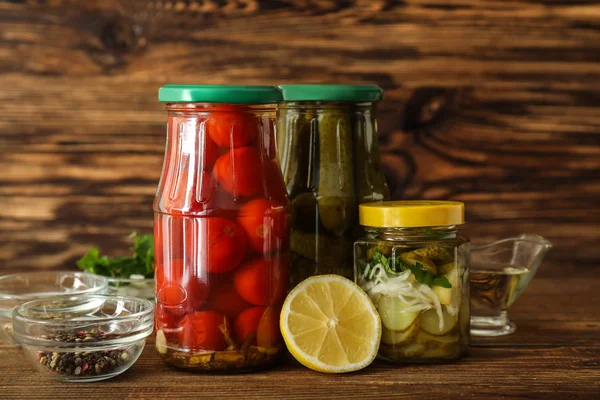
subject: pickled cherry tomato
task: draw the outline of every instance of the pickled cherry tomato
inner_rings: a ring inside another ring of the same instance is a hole
[[[220,280],[213,284],[212,279],[210,284],[212,289],[210,297],[207,302],[206,308],[220,313],[225,315],[233,320],[239,313],[252,306],[240,296],[234,286],[231,275],[227,276],[223,276],[224,280]]]
[[[209,296],[209,289],[206,281],[201,278],[184,274],[184,262],[180,259],[176,259],[171,262],[170,267],[165,275],[165,268],[161,266],[156,270],[156,286],[157,304],[165,311],[177,316],[181,316],[185,314],[193,311],[201,307]]]
[[[201,172],[196,180],[195,184],[191,193],[190,212],[206,210],[209,206],[211,200],[214,198],[216,189],[216,182],[210,173],[205,171]]]
[[[265,348],[272,347],[281,340],[281,333],[279,325],[279,318],[281,310],[281,306],[270,306],[265,309],[257,328],[257,345]]]
[[[187,313],[189,309],[187,302],[187,295],[181,284],[167,283],[158,289],[157,296],[157,301],[162,311],[170,312],[171,314],[181,316]]]
[[[183,279],[183,269],[184,259],[176,258],[171,260],[165,260],[165,262],[156,264],[155,268],[155,272],[156,290],[158,291],[164,284],[173,283],[180,284]]]
[[[239,147],[247,145],[253,141],[257,134],[257,123],[254,118],[246,114],[238,112],[215,112],[210,116],[206,122],[207,130],[210,137],[219,147]]]
[[[262,187],[261,160],[259,152],[256,148],[247,146],[231,149],[216,160],[213,169],[213,175],[217,181],[225,190],[234,195],[234,197],[241,196],[251,196],[257,193]]]
[[[217,185],[213,199],[210,203],[209,207],[214,209],[225,210],[230,211],[239,209],[240,205],[235,200],[232,194],[228,192],[219,185]]]
[[[210,273],[224,273],[236,267],[244,259],[247,249],[247,240],[246,235],[240,226],[234,222],[223,218],[218,218],[210,217],[200,221],[204,226],[198,238],[199,242],[196,251],[200,253],[200,261],[206,260],[206,270]],[[188,254],[195,254],[191,250]]]
[[[188,313],[199,309],[204,305],[206,301],[209,296],[209,288],[207,282],[191,277],[185,284],[185,289],[187,297],[185,303],[187,307]]]
[[[155,330],[157,331],[162,330],[168,340],[172,341],[177,339],[177,335],[176,330],[177,330],[180,318],[177,316],[167,311],[165,307],[157,303],[155,311]]]
[[[253,304],[264,306],[274,304],[282,300],[287,291],[289,278],[287,264],[279,259],[265,259],[260,257],[256,257],[247,261],[235,270],[234,275],[234,284],[237,291],[243,299]]]
[[[239,314],[234,323],[235,336],[238,344],[242,344],[250,334],[255,334],[251,344],[256,345],[257,341],[257,332],[260,321],[266,309],[265,307],[253,307],[246,310]]]
[[[284,207],[276,201],[260,198],[251,201],[243,205],[240,209],[237,221],[244,230],[248,238],[250,247],[254,252],[267,254],[277,250],[281,247],[283,241],[287,235],[287,218]]]
[[[266,184],[266,197],[275,200],[281,204],[286,204],[289,202],[286,186],[279,183],[283,180],[281,169],[277,161],[273,160],[265,161],[264,166],[264,173],[265,177],[264,180]]]
[[[200,166],[201,165],[204,171],[208,172],[213,166],[220,154],[218,145],[208,136],[204,135],[198,140],[201,140],[200,145],[200,152],[199,157],[202,157]]]
[[[180,331],[178,335],[180,345],[186,348],[197,350],[222,350],[227,345],[223,334],[219,326],[225,324],[225,317],[221,314],[210,311],[200,311],[185,316],[179,323]]]

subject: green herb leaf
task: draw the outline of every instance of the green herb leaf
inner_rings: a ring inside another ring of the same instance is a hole
[[[79,268],[85,271],[96,274],[105,276],[121,278],[128,278],[134,274],[142,275],[147,278],[152,278],[154,275],[154,250],[153,235],[138,235],[135,232],[128,236],[135,239],[134,248],[133,247],[134,254],[130,256],[109,258],[105,256],[100,257],[100,253],[98,248],[92,248],[81,257],[76,263]]]
[[[134,255],[138,260],[145,268],[145,272],[140,274],[147,276],[154,276],[154,239],[152,234],[141,235],[141,236],[134,232],[130,237],[134,237],[136,240],[134,246]]]
[[[88,272],[95,274],[107,276],[115,276],[111,272],[109,265],[109,261],[106,256],[100,257],[99,255],[99,251],[97,248],[93,248],[86,252],[81,259],[76,262],[77,266],[81,269]]]
[[[440,286],[446,288],[452,288],[452,285],[444,275],[439,275],[434,278],[430,286]]]
[[[397,275],[409,269],[417,282],[430,286],[440,286],[446,288],[451,288],[452,286],[446,277],[443,275],[436,276],[426,270],[425,266],[419,262],[415,262],[415,266],[411,266],[403,262],[400,257],[392,258],[391,261],[377,249],[376,249],[370,262],[372,266],[379,264],[383,266],[389,276]]]
[[[415,266],[411,266],[401,261],[400,257],[396,258],[396,263],[404,272],[406,269],[410,269],[416,281],[422,284],[425,284],[431,287],[434,286],[441,286],[447,288],[451,288],[452,286],[445,276],[442,275],[436,276],[426,271],[426,270],[423,264],[419,262],[415,262]]]
[[[379,250],[375,250],[372,261],[372,264],[375,265],[381,263],[387,271],[390,268],[389,261],[387,257],[382,254]]]

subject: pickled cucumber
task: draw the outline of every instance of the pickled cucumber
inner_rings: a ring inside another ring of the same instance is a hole
[[[317,196],[321,221],[324,227],[333,233],[342,234],[354,227],[357,216],[357,206],[355,197],[354,174],[352,155],[352,133],[350,127],[350,118],[348,113],[332,112],[323,111],[318,117],[319,157],[319,172]]]
[[[458,321],[458,314],[452,315],[445,310],[442,310],[443,326],[440,330],[440,320],[437,313],[433,308],[422,313],[419,318],[419,322],[422,329],[426,332],[433,335],[444,335],[451,331],[457,325]]]
[[[357,213],[356,203],[354,199],[335,197],[324,197],[318,199],[319,211],[320,220],[325,228],[334,233],[342,234],[352,228],[356,220],[356,211]]]
[[[409,342],[416,336],[419,331],[419,327],[418,320],[416,319],[410,327],[403,331],[396,331],[388,329],[385,327],[383,327],[382,332],[381,341],[386,344],[395,345],[405,344]]]
[[[400,259],[405,263],[412,267],[416,265],[418,261],[422,265],[423,270],[434,275],[437,275],[437,268],[435,263],[426,257],[417,254],[413,251],[409,252],[400,254]]]
[[[278,119],[277,142],[277,151],[283,175],[288,191],[291,196],[295,196],[297,192],[312,186],[311,182],[313,171],[316,171],[316,161],[311,158],[311,149],[313,144],[311,138],[311,115],[309,112],[303,113],[297,110],[283,109]]]
[[[358,202],[360,203],[389,200],[389,190],[384,176],[382,171],[382,167],[376,134],[377,128],[375,116],[360,109],[355,109],[353,122],[354,132],[354,147],[355,163],[360,167],[355,169],[355,172]]]
[[[351,239],[344,237],[317,235],[292,229],[290,238],[292,259],[291,260],[290,274],[292,287],[309,277],[314,275],[327,274],[336,274],[341,275],[350,279],[354,279],[354,270],[352,262],[352,247],[353,243]]]
[[[338,271],[343,267],[340,267],[348,262],[353,272],[352,259],[353,242],[351,239],[344,237],[328,236],[321,234],[308,233],[292,229],[290,238],[291,248],[292,251],[317,263],[335,268],[337,265]]]
[[[422,248],[414,250],[413,249],[413,253],[427,258],[433,261],[440,263],[446,263],[452,260],[452,254],[445,248],[441,246],[435,245],[431,245],[433,246],[429,246]]]
[[[419,315],[419,311],[404,312],[409,306],[397,297],[387,296],[381,296],[377,306],[377,309],[384,327],[390,330],[399,331],[405,330],[411,326]]]
[[[455,269],[456,263],[454,262],[451,262],[443,264],[439,266],[438,267],[438,273],[441,274],[446,274]]]
[[[291,199],[291,224],[293,228],[302,230],[308,232],[315,232],[319,225],[317,200],[315,196],[312,192],[304,192],[306,193],[301,193]]]

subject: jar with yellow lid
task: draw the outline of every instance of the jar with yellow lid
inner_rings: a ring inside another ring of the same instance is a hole
[[[354,243],[355,281],[369,296],[378,310],[382,323],[382,336],[378,357],[384,360],[403,363],[448,361],[458,358],[466,352],[469,342],[469,312],[470,246],[468,239],[459,235],[459,226],[464,224],[464,203],[444,201],[389,201],[363,204],[359,206],[359,220],[365,231],[365,236]]]

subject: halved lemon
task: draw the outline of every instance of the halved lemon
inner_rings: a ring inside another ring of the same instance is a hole
[[[369,365],[377,355],[381,336],[381,322],[375,307],[365,292],[350,280],[337,275],[320,275],[306,279],[294,288],[285,299],[280,318],[280,326],[283,338],[291,354],[301,363],[307,367],[320,372],[331,373],[341,373],[359,370]]]

